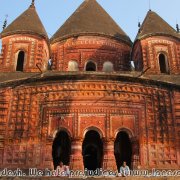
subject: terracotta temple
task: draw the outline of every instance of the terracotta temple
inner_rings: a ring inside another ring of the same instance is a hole
[[[90,170],[101,168],[108,170],[117,170],[125,160],[131,169],[149,169],[153,168],[162,169],[180,169],[180,35],[179,30],[174,29],[155,12],[149,10],[137,33],[136,39],[133,43],[126,33],[119,27],[102,7],[94,0],[85,0],[80,6],[50,39],[37,13],[34,3],[1,32],[2,48],[0,55],[0,168],[16,168],[27,169],[31,167],[42,169],[46,168],[55,169],[60,160],[74,170],[82,170],[86,168]]]

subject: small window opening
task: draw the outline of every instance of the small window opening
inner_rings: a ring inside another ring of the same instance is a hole
[[[163,73],[169,73],[168,63],[167,62],[166,56],[164,54],[160,54],[159,56],[159,60],[160,72]]]
[[[90,61],[90,63],[89,61],[86,65],[86,71],[96,71],[96,67],[95,63]]]

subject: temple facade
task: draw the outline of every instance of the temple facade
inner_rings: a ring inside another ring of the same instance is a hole
[[[60,161],[69,166],[74,170],[78,170],[102,168],[106,170],[117,170],[125,160],[131,169],[180,169],[180,33],[174,29],[156,13],[149,10],[143,22],[140,27],[134,42],[127,35],[95,0],[85,0],[80,6],[50,39],[37,13],[34,3],[1,32],[2,46],[0,57],[0,168],[17,168],[26,169],[34,167],[41,169],[48,168],[52,169],[56,168]],[[135,67],[131,67],[133,60]]]

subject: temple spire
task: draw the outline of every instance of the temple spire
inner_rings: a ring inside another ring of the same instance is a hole
[[[138,39],[140,39],[148,36],[157,35],[169,35],[174,36],[179,38],[179,35],[175,29],[173,28],[164,20],[156,13],[152,11],[148,11],[148,12],[145,19],[140,28],[140,32],[138,34]]]
[[[130,39],[126,34],[116,23],[110,16],[101,6],[96,0],[84,0],[84,1],[79,7],[58,30],[51,39],[51,42],[59,41],[59,40],[68,38],[74,36],[78,36],[87,34],[96,35],[107,36],[112,37],[116,39],[126,41],[126,42],[131,44],[131,40]]]
[[[3,37],[15,34],[30,34],[44,36],[42,37],[48,38],[46,31],[41,21],[35,8],[35,6],[31,5],[31,6],[15,19],[10,25],[5,28],[1,34],[2,38]],[[34,2],[33,0],[32,3]]]

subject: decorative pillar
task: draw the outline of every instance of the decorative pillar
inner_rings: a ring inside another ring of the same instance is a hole
[[[116,171],[117,169],[116,162],[114,154],[114,139],[105,139],[103,140],[104,144],[104,150],[103,165],[103,170],[111,170]]]
[[[51,170],[54,170],[54,166],[52,154],[52,147],[53,141],[50,141],[46,143],[42,143],[41,146],[41,151],[42,157],[40,169],[43,169],[47,168]]]
[[[132,156],[131,165],[132,167],[130,168],[135,169],[139,169],[140,165],[139,152],[139,143],[138,139],[134,138],[132,140],[131,138],[132,148]]]
[[[84,168],[83,162],[82,149],[82,139],[80,138],[75,138],[77,139],[72,139],[71,151],[70,164],[70,169],[73,170],[82,170],[83,172]]]

